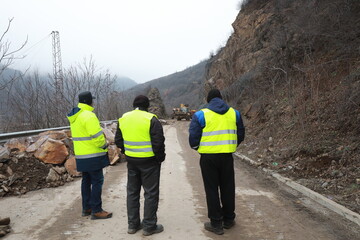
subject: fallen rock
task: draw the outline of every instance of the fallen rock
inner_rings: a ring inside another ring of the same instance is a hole
[[[26,151],[26,150],[29,145],[25,138],[14,138],[9,140],[4,144],[4,146],[9,149],[7,150],[13,151],[17,151],[22,152]]]
[[[0,162],[4,162],[7,161],[10,157],[10,153],[8,149],[4,147],[0,146]],[[6,161],[3,161],[4,160]]]
[[[168,124],[166,120],[162,119],[159,119],[160,123],[163,125],[167,125]]]
[[[56,140],[50,138],[48,139],[47,139],[35,153],[34,156],[39,159],[45,163],[58,164],[62,164],[66,161],[65,160],[68,155],[68,151],[65,145],[62,141]]]
[[[10,226],[8,225],[0,225],[0,231],[2,231],[8,233],[10,232]]]
[[[112,132],[116,132],[117,128],[117,124],[119,123],[115,122],[110,125],[110,130],[111,128]]]
[[[70,158],[66,160],[65,165],[65,167],[70,176],[76,177],[81,176],[81,173],[77,171],[76,165],[76,161],[75,156],[71,156]]]
[[[67,138],[71,138],[72,134],[71,136],[71,130],[70,129],[68,130],[63,130],[64,132],[67,136]]]
[[[10,219],[11,218],[8,217],[0,219],[0,225],[9,225],[10,223]]]
[[[48,176],[46,178],[46,182],[53,182],[61,180],[61,176],[53,169],[51,168],[49,171]]]
[[[13,171],[10,167],[9,165],[6,170],[6,172],[7,172],[9,176],[13,175]]]
[[[108,143],[109,144],[113,144],[114,142],[115,135],[114,134],[112,131],[106,128],[104,128],[102,129],[105,135],[106,139]]]
[[[121,159],[119,159],[120,149],[114,145],[110,145],[108,148],[108,154],[110,162],[110,164],[115,164],[116,162],[117,161]]]
[[[53,169],[60,175],[62,175],[66,173],[67,171],[65,167],[56,166],[51,169]]]
[[[26,150],[26,152],[30,152],[28,153],[34,152],[39,149],[44,142],[50,137],[48,136],[41,136],[37,141],[29,146]]]
[[[60,130],[62,131],[47,131],[39,134],[39,136],[48,136],[48,137],[53,139],[56,140],[61,140],[69,137],[68,136],[65,132],[66,131]]]
[[[0,230],[0,237],[2,237],[6,235],[7,233],[4,231]]]

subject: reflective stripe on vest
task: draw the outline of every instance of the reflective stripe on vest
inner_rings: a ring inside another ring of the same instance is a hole
[[[89,137],[74,137],[72,138],[74,142],[75,141],[83,141],[90,140],[97,137],[101,136],[103,133],[102,129],[101,131],[94,135]]]
[[[106,145],[106,140],[102,130],[100,126],[100,122],[96,116],[93,112],[93,107],[82,103],[78,104],[79,111],[73,115],[67,117],[69,118],[71,131],[74,148],[75,157],[78,159],[83,159],[104,156],[107,154],[107,149],[103,149]]]
[[[236,118],[236,114],[235,109],[231,108],[224,114],[219,114],[208,109],[201,109],[204,113],[205,122],[206,124],[203,130],[198,151],[200,153],[231,153],[236,151],[237,143],[237,133]]]
[[[157,115],[140,110],[134,110],[124,114],[119,120],[119,124],[122,134],[124,141],[125,155],[132,157],[136,157],[143,158],[156,156],[155,155],[152,148],[151,142],[150,131],[151,119]]]
[[[76,155],[74,156],[78,159],[82,159],[95,157],[104,156],[108,153],[106,152],[100,152],[98,153],[89,154],[83,155]]]

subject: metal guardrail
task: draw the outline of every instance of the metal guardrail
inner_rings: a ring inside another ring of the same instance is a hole
[[[70,129],[70,126],[62,126],[64,127],[59,127],[42,129],[32,130],[15,132],[7,133],[0,134],[0,143],[4,143],[8,140],[14,138],[22,137],[31,136],[44,132],[49,131],[55,131],[59,130]],[[110,124],[117,121],[118,120],[112,120],[108,121],[101,121],[100,123],[106,126],[108,124]]]

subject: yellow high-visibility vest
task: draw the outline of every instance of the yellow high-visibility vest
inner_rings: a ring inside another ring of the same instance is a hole
[[[209,109],[201,109],[204,113],[205,122],[205,126],[202,132],[202,136],[200,140],[200,145],[198,149],[199,153],[209,154],[214,153],[232,153],[236,151],[237,145],[237,135],[236,116],[236,112],[233,108],[229,108],[229,110],[224,114],[219,114]]]
[[[103,149],[106,145],[106,140],[97,117],[93,112],[94,108],[86,104],[80,103],[78,105],[80,111],[73,115],[68,117],[70,124],[71,131],[74,147],[75,157],[78,159],[82,159],[103,156],[107,154],[107,149]]]
[[[137,109],[126,113],[119,119],[119,124],[122,134],[124,141],[125,155],[132,157],[136,157],[143,158],[156,156],[155,155],[152,148],[150,132],[151,119],[156,115],[148,112]]]

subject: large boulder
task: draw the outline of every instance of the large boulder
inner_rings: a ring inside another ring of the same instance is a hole
[[[81,173],[77,171],[76,165],[76,161],[75,156],[71,156],[71,157],[67,159],[65,163],[65,167],[70,176],[77,177],[77,176],[81,176]]]
[[[61,141],[48,138],[35,153],[34,156],[39,159],[45,163],[58,164],[62,164],[66,161],[65,160],[69,153],[64,143]]]

